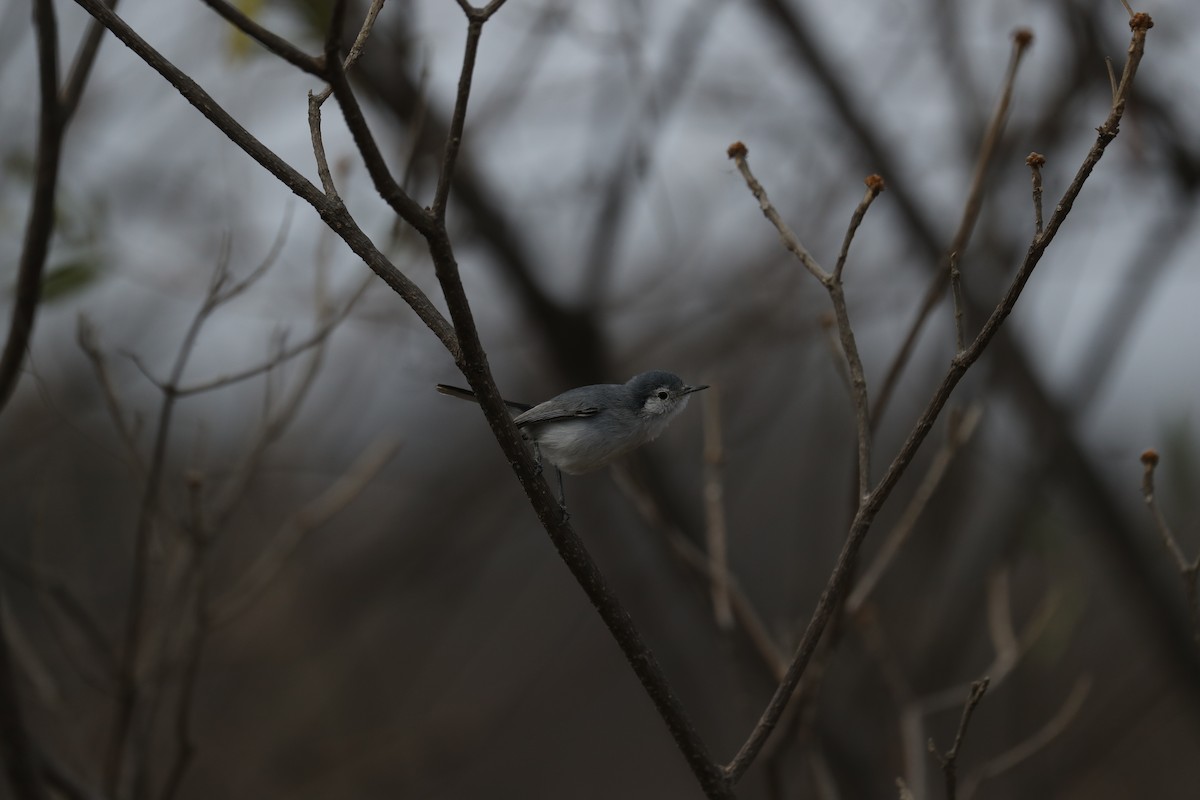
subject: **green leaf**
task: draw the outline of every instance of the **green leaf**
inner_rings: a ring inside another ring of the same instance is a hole
[[[44,302],[49,303],[65,298],[82,290],[94,282],[99,274],[98,264],[90,261],[76,260],[53,267],[43,276],[42,287],[42,298]]]

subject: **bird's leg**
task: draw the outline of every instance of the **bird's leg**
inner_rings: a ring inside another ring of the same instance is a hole
[[[563,522],[567,522],[570,517],[566,504],[564,483],[561,469],[556,467],[560,492],[559,493],[559,499],[560,507],[563,517]]]

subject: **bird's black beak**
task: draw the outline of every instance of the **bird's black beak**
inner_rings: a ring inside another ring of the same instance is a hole
[[[685,385],[681,393],[681,396],[704,390],[710,388],[709,385],[687,386]]]

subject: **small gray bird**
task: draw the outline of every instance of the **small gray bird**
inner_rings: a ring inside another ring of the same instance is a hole
[[[600,468],[659,436],[674,417],[685,408],[690,394],[710,387],[706,385],[690,386],[670,372],[655,370],[637,375],[624,384],[598,384],[571,389],[535,406],[505,401],[506,405],[518,412],[514,421],[532,446],[539,463],[544,459],[559,469],[560,499],[563,505],[561,472],[580,474]],[[474,392],[438,383],[438,392],[476,402]]]

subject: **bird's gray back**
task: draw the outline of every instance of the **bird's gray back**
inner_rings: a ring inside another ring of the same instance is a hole
[[[626,386],[618,384],[601,384],[568,390],[557,396],[541,403],[515,417],[515,421],[518,427],[536,426],[541,423],[578,417],[591,417],[620,404],[627,394]]]

